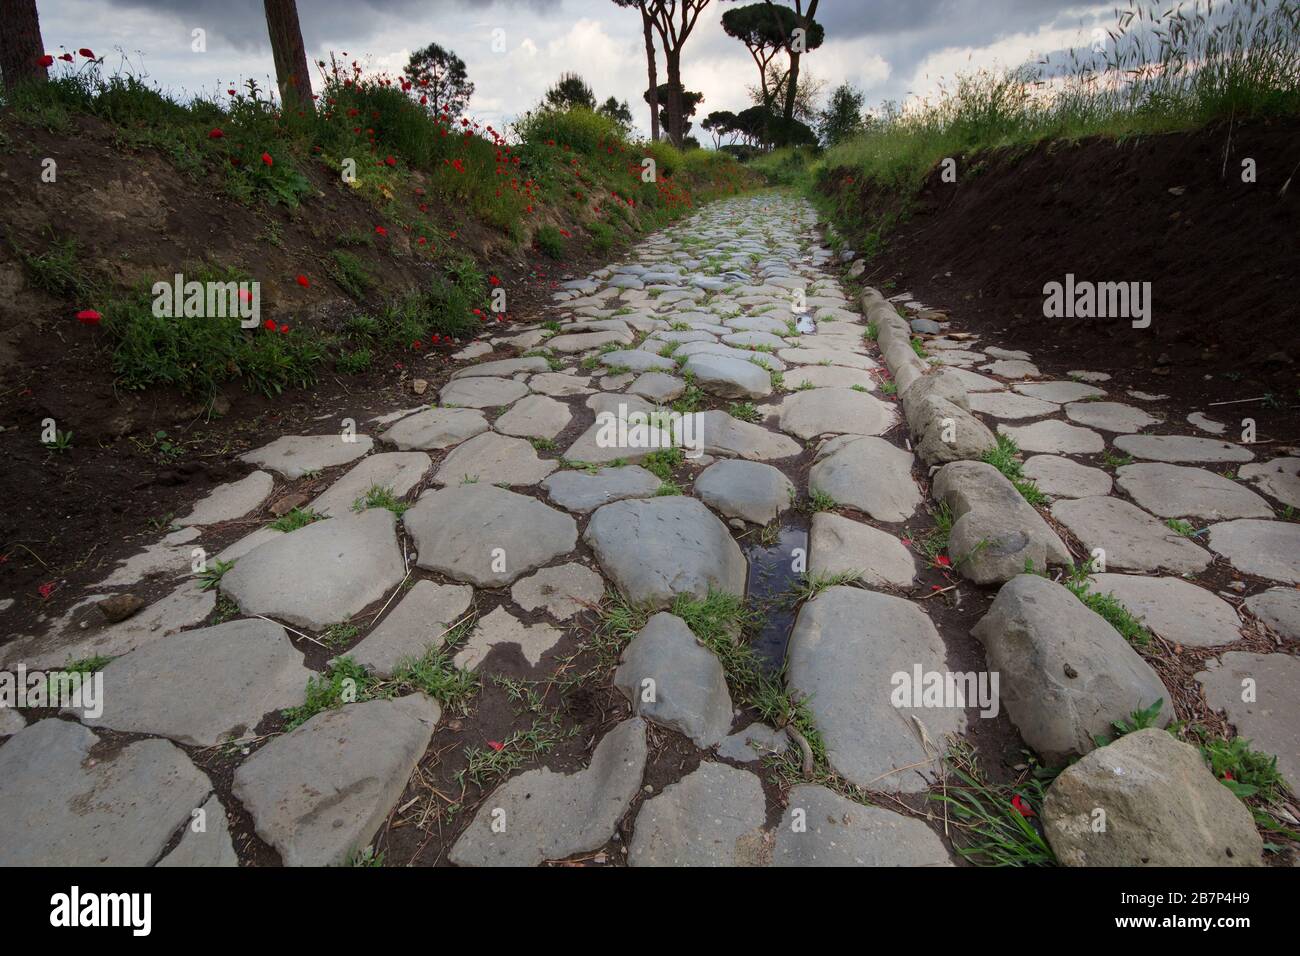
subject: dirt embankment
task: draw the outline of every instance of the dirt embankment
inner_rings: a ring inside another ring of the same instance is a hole
[[[571,223],[564,263],[554,262],[473,218],[467,210],[439,203],[422,191],[420,173],[412,172],[409,192],[382,209],[321,165],[303,165],[315,191],[295,208],[239,203],[225,192],[219,176],[184,174],[158,151],[126,148],[112,127],[81,117],[73,134],[55,134],[0,116],[0,451],[5,461],[0,473],[0,596],[17,598],[18,606],[6,615],[6,627],[19,634],[37,613],[58,613],[69,585],[102,577],[123,541],[156,537],[170,510],[249,470],[235,459],[241,451],[290,430],[319,431],[322,414],[356,414],[404,400],[417,405],[411,380],[427,378],[431,395],[455,345],[450,343],[409,354],[377,356],[370,371],[344,376],[323,367],[317,387],[267,398],[231,380],[211,402],[164,387],[133,393],[116,387],[107,330],[76,321],[77,310],[104,306],[42,291],[22,259],[73,241],[77,268],[105,285],[124,290],[208,267],[239,272],[261,282],[261,315],[297,329],[337,330],[344,319],[427,282],[452,256],[469,255],[507,288],[510,321],[536,317],[560,277],[615,254],[594,252],[579,225]],[[330,274],[337,249],[358,260],[372,281],[366,295],[353,299]],[[72,435],[70,448],[54,454],[41,445],[41,427],[47,418]],[[441,234],[424,245],[399,222],[432,223]],[[57,162],[56,183],[41,181],[45,159]]]
[[[915,198],[865,182],[850,169],[830,171],[819,188],[843,211],[856,249],[881,222],[901,217],[901,224],[885,233],[883,250],[870,260],[863,281],[891,293],[909,291],[927,306],[950,310],[967,330],[986,334],[1005,347],[1026,349],[1045,368],[1100,370],[1150,382],[1150,389],[1197,403],[1272,396],[1264,408],[1295,405],[1300,381],[1300,295],[1300,120],[1213,126],[1199,131],[1126,140],[1094,139],[958,157],[956,182],[944,182],[941,168],[932,169]],[[1077,281],[1151,283],[1151,324],[1143,329],[1122,318],[1045,318],[1045,284],[1065,281],[1068,274]],[[1242,179],[1247,160],[1255,181]],[[1277,435],[1279,439],[1300,440],[1300,434]]]

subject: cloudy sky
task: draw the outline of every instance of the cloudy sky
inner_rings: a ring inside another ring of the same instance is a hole
[[[579,71],[602,99],[611,94],[628,101],[643,132],[649,119],[640,99],[646,80],[640,16],[607,0],[299,0],[298,8],[309,57],[318,60],[343,51],[370,71],[398,73],[413,49],[434,40],[461,55],[477,88],[469,111],[487,123],[502,124],[533,105],[562,71]],[[1114,22],[1114,0],[1096,4],[1087,0],[822,0],[817,17],[826,27],[827,41],[803,62],[829,89],[846,80],[866,92],[868,104],[932,94],[957,72],[996,65],[1010,66],[1092,40],[1094,30]],[[46,49],[91,47],[113,69],[122,64],[178,96],[212,95],[250,77],[266,86],[274,73],[261,0],[37,0]],[[684,49],[683,70],[686,87],[705,93],[700,113],[749,106],[745,88],[757,81],[757,69],[744,46],[721,31],[720,14],[746,0],[712,0]],[[205,32],[206,52],[192,50],[194,30]],[[494,51],[493,36],[504,38],[504,51]]]

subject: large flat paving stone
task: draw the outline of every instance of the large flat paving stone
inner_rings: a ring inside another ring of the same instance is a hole
[[[653,352],[639,349],[609,352],[600,356],[600,364],[606,368],[625,369],[631,372],[639,373],[651,371],[672,372],[676,371],[677,365],[673,359],[661,356]]]
[[[592,474],[582,470],[564,470],[553,473],[540,484],[552,502],[567,510],[578,513],[586,513],[611,502],[628,498],[653,496],[662,483],[658,477],[640,466],[629,466],[600,468]]]
[[[1053,419],[1049,419],[1022,426],[997,425],[997,431],[1013,439],[1022,451],[1030,453],[1063,454],[1095,454],[1104,451],[1105,443],[1101,435],[1089,429]]]
[[[1264,493],[1294,508],[1300,508],[1300,457],[1281,457],[1265,462],[1243,465],[1238,472],[1240,477],[1255,484]]]
[[[858,786],[893,792],[920,792],[940,771],[940,757],[947,733],[962,733],[967,723],[962,706],[919,707],[894,705],[894,675],[912,676],[914,669],[946,673],[946,649],[932,622],[916,604],[900,598],[855,588],[838,586],[829,588],[802,606],[791,636],[787,658],[787,684],[790,691],[805,699],[826,745],[828,761],[837,772]],[[916,721],[925,727],[924,741]]]
[[[1075,402],[1103,397],[1107,395],[1105,391],[1092,385],[1070,381],[1050,381],[1052,382],[1018,383],[1013,386],[1016,392],[1039,400],[1060,404]]]
[[[829,577],[853,571],[858,573],[858,580],[870,587],[888,587],[906,589],[913,585],[916,572],[915,560],[911,552],[893,535],[864,523],[828,512],[819,512],[812,517],[810,536],[808,571],[812,577]]]
[[[416,543],[419,566],[482,587],[499,587],[573,549],[577,538],[577,525],[571,517],[532,498],[479,482],[426,493],[404,516],[404,524]]]
[[[373,438],[363,435],[349,435],[347,441],[342,433],[310,436],[282,436],[267,445],[241,455],[240,459],[277,472],[290,479],[296,479],[309,472],[321,471],[331,467],[349,463],[368,454],[373,449]]]
[[[176,521],[177,526],[210,525],[239,518],[259,508],[272,491],[274,482],[271,475],[263,471],[255,471],[240,480],[219,486],[196,504],[189,515]]]
[[[449,859],[458,866],[536,866],[548,860],[560,860],[599,848],[613,836],[617,824],[640,789],[647,755],[644,721],[633,716],[607,733],[596,747],[587,768],[567,775],[542,768],[526,771],[503,784],[484,800],[473,820],[453,845]]]
[[[1078,498],[1108,495],[1112,491],[1113,480],[1104,470],[1083,465],[1064,457],[1047,455],[1035,455],[1025,460],[1022,471],[1025,477],[1033,481],[1040,491],[1051,497]]]
[[[1234,651],[1223,654],[1219,660],[1207,662],[1207,670],[1196,674],[1196,679],[1204,688],[1207,703],[1214,709],[1223,711],[1239,737],[1252,741],[1252,749],[1276,756],[1279,770],[1293,792],[1300,792],[1300,658],[1284,653],[1262,654]]]
[[[863,388],[874,392],[877,387],[877,380],[870,371],[842,366],[799,366],[788,371],[784,376],[785,386],[792,391],[805,387],[820,388]]]
[[[1300,590],[1275,587],[1248,598],[1243,605],[1264,623],[1286,639],[1300,640]]]
[[[362,701],[322,712],[290,732],[269,742],[244,762],[234,773],[232,792],[251,816],[258,835],[278,851],[286,866],[332,866],[345,864],[351,855],[368,847],[404,790],[411,773],[426,750],[441,712],[437,703],[421,693],[396,699]]]
[[[548,396],[559,397],[590,394],[594,391],[589,384],[590,380],[569,372],[549,372],[541,374],[534,375],[529,379],[527,384],[532,392]]]
[[[1157,724],[1164,726],[1174,717],[1171,695],[1157,674],[1111,625],[1061,585],[1034,574],[1021,574],[1002,587],[987,613],[970,632],[985,646],[989,670],[1000,674],[1000,701],[1026,743],[1052,763],[1093,750],[1097,736],[1110,737],[1113,723],[1163,700]]]
[[[395,536],[396,515],[385,509],[371,509],[359,514],[351,514],[319,521],[265,543],[237,560],[221,579],[220,591],[235,601],[243,613],[280,619],[318,632],[333,623],[345,621],[385,595],[402,580],[406,570]]]
[[[179,747],[163,739],[132,742],[101,760],[89,759],[98,737],[77,723],[49,718],[30,724],[0,747],[0,866],[29,866],[145,866],[155,862],[181,827],[190,821],[192,811],[204,805],[213,787]]]
[[[563,633],[548,623],[526,624],[502,607],[498,607],[478,621],[465,644],[454,656],[453,663],[456,667],[467,670],[476,670],[495,646],[508,644],[517,646],[528,665],[535,668],[545,653],[556,645]]]
[[[658,403],[670,402],[683,394],[686,388],[686,380],[660,372],[647,372],[640,375],[628,388],[628,392]]]
[[[911,473],[914,457],[879,437],[839,436],[824,443],[817,451],[815,462],[809,473],[809,490],[827,493],[837,504],[853,507],[880,521],[899,522],[910,518],[923,499]]]
[[[584,610],[597,606],[604,595],[604,583],[599,574],[580,564],[571,563],[542,569],[516,582],[511,589],[512,600],[527,612],[543,608],[556,620],[566,620]]]
[[[526,440],[488,432],[470,439],[449,453],[435,473],[434,482],[447,485],[477,482],[523,486],[536,484],[555,471],[558,465],[555,461],[541,459],[532,444]]]
[[[503,434],[518,437],[552,439],[567,427],[573,416],[568,405],[543,395],[529,395],[516,403],[494,423],[494,429]]]
[[[313,676],[279,624],[259,619],[245,619],[184,632],[153,643],[114,660],[103,669],[105,691],[101,716],[81,718],[89,726],[168,737],[181,743],[202,747],[251,734],[265,714],[302,703],[308,679]]]
[[[614,676],[614,684],[630,701],[634,713],[648,720],[684,734],[702,749],[710,748],[721,741],[731,729],[732,704],[722,666],[714,652],[701,644],[682,619],[666,612],[660,612],[652,617],[625,648]]]
[[[777,353],[778,357],[784,361],[796,365],[820,365],[825,364],[867,370],[877,368],[878,364],[868,356],[840,349],[808,348],[798,347],[781,349]]]
[[[789,804],[775,835],[772,865],[778,867],[859,867],[903,866],[946,867],[954,865],[940,837],[923,822],[883,808],[859,804],[825,787],[801,783],[789,791]]]
[[[898,416],[893,407],[870,395],[847,388],[816,388],[786,396],[780,408],[779,428],[804,440],[825,434],[881,435],[898,421]]]
[[[1246,462],[1253,460],[1254,454],[1242,446],[1215,439],[1192,436],[1168,435],[1122,435],[1114,440],[1115,447],[1136,458],[1171,463],[1199,463]]]
[[[482,412],[475,409],[465,408],[431,408],[400,420],[381,435],[382,439],[395,445],[402,450],[422,449],[427,450],[439,450],[459,443],[488,430],[488,424]]]
[[[1176,577],[1154,577],[1105,573],[1091,576],[1092,590],[1100,594],[1111,594],[1132,614],[1143,621],[1146,626],[1170,642],[1185,646],[1206,647],[1233,643],[1241,639],[1239,616],[1234,608],[1212,591]]]
[[[382,677],[391,677],[404,661],[419,661],[432,648],[442,646],[447,631],[465,615],[474,595],[471,587],[463,585],[438,585],[425,579],[417,582],[376,627],[346,654],[357,664]]]
[[[238,858],[233,848],[226,811],[214,793],[202,807],[203,830],[195,830],[193,822],[186,829],[179,844],[156,864],[160,867],[238,867]]]
[[[1116,498],[1099,496],[1077,499],[1062,499],[1051,505],[1051,514],[1079,539],[1087,550],[1103,549],[1106,566],[1114,569],[1152,572],[1162,570],[1178,573],[1198,573],[1210,565],[1211,555],[1182,535],[1156,520],[1136,506]]]
[[[1010,392],[973,392],[968,397],[971,410],[1000,419],[1009,420],[1036,418],[1055,413],[1060,409],[1059,405],[1029,396]]]
[[[771,377],[766,370],[750,361],[744,361],[724,356],[701,353],[689,357],[683,368],[683,373],[694,378],[695,382],[705,391],[723,398],[763,398],[772,393]]]
[[[1137,463],[1117,468],[1117,484],[1140,506],[1160,517],[1193,517],[1217,520],[1240,518],[1273,518],[1273,510],[1264,499],[1241,484],[1204,469],[1161,463]]]
[[[496,360],[466,367],[455,372],[452,377],[457,380],[473,377],[508,377],[524,372],[533,372],[544,373],[549,371],[550,367],[548,360],[541,356],[529,356],[520,358]]]
[[[759,778],[748,771],[706,761],[689,774],[645,802],[637,815],[627,862],[633,867],[724,867],[764,865],[767,860],[763,829],[765,821],[765,801]]]
[[[1248,807],[1212,775],[1197,749],[1158,729],[1145,729],[1124,736],[1112,744],[1095,750],[1061,773],[1049,788],[1041,814],[1045,835],[1059,861],[1066,866],[1119,867],[1214,867],[1259,865],[1263,847]],[[1099,809],[1105,812],[1105,829],[1096,827]]]
[[[742,458],[754,461],[773,461],[798,455],[803,449],[800,444],[788,436],[771,431],[759,425],[741,421],[720,410],[711,410],[683,416],[682,430],[687,437],[697,442],[705,454]]]
[[[602,410],[597,412],[596,421],[564,451],[564,459],[591,464],[636,464],[659,450],[673,447],[675,443],[672,431],[655,424],[659,419],[646,419],[636,413],[637,409],[629,409],[629,414],[620,418],[616,412]]]
[[[486,377],[455,378],[440,390],[439,399],[443,406],[474,409],[493,408],[507,406],[529,394],[527,386],[513,379]]]
[[[1160,420],[1137,407],[1121,403],[1096,401],[1071,403],[1064,405],[1064,412],[1071,421],[1079,424],[1104,431],[1119,433],[1134,433],[1152,425],[1158,424]]]
[[[1300,524],[1289,522],[1239,519],[1210,525],[1208,541],[1210,549],[1224,556],[1238,571],[1292,584],[1300,584]]]
[[[363,499],[372,487],[389,490],[397,499],[403,497],[417,485],[431,466],[431,458],[423,452],[398,452],[373,455],[361,461],[310,504],[309,508],[319,514],[329,516],[345,515],[353,512],[359,499]]]
[[[794,485],[778,469],[766,464],[743,460],[724,460],[712,464],[696,478],[693,488],[694,495],[725,516],[740,518],[756,524],[765,525],[793,506],[795,493]]]
[[[704,600],[711,589],[734,595],[744,595],[748,564],[726,526],[700,502],[689,497],[672,496],[641,500],[625,500],[603,506],[593,514],[582,538],[594,551],[602,569],[628,600],[659,608],[668,606],[680,594]]]

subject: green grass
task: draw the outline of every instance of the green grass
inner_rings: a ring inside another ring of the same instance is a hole
[[[953,739],[944,759],[950,776],[945,787],[930,790],[929,798],[943,805],[938,810],[950,822],[953,842],[958,854],[975,865],[1000,867],[1049,866],[1055,864],[1055,857],[1049,845],[1030,820],[1015,805],[1016,799],[1029,813],[1040,814],[1046,791],[1052,779],[1050,774],[1036,767],[1025,773],[1015,785],[992,784],[980,769],[974,749],[965,740]]]
[[[1072,568],[1063,583],[1080,601],[1107,621],[1131,644],[1141,648],[1149,646],[1152,638],[1150,631],[1110,593],[1102,594],[1091,590],[1087,566]]]
[[[1189,538],[1195,537],[1197,533],[1195,527],[1190,523],[1182,519],[1170,518],[1165,521],[1166,526],[1180,535]]]
[[[673,448],[656,450],[645,457],[641,465],[665,483],[672,481],[674,471],[684,463],[684,451],[680,448]]]
[[[1050,499],[1040,491],[1034,481],[1024,476],[1022,463],[1018,446],[1014,440],[1005,434],[997,434],[995,447],[986,451],[979,460],[991,465],[1008,478],[1017,490],[1031,505],[1038,506],[1047,504]]]
[[[556,226],[548,224],[540,228],[534,236],[534,243],[543,254],[552,259],[559,260],[564,258],[566,249],[565,240]]]
[[[830,511],[837,507],[837,503],[830,494],[818,489],[810,489],[806,504],[806,510],[811,513]]]
[[[730,405],[727,410],[730,416],[739,420],[751,423],[755,423],[761,420],[762,416],[756,407],[752,402],[737,402]]]
[[[234,565],[234,561],[222,561],[215,558],[212,563],[197,575],[200,585],[200,589],[206,591],[218,587],[222,578]]]
[[[275,521],[270,523],[269,527],[275,530],[288,533],[325,518],[312,510],[295,507]]]
[[[380,508],[388,510],[400,517],[414,505],[396,498],[391,487],[371,486],[364,495],[356,499],[352,506],[352,510],[359,513],[371,508]]]
[[[348,295],[357,300],[362,300],[374,285],[374,280],[359,259],[350,253],[340,250],[333,250],[331,254],[331,263],[328,269],[328,274]]]

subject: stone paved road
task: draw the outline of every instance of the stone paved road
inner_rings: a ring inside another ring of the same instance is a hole
[[[1,712],[0,863],[34,862],[45,845],[67,847],[68,863],[235,864],[227,822],[212,785],[181,748],[250,737],[262,716],[303,703],[306,669],[284,626],[317,634],[338,621],[364,624],[346,654],[382,678],[440,644],[486,589],[510,597],[479,620],[455,650],[456,666],[477,669],[497,644],[516,644],[529,664],[542,667],[573,617],[614,591],[657,612],[625,649],[613,681],[633,703],[632,714],[595,743],[583,768],[558,773],[536,764],[502,783],[465,823],[448,856],[459,865],[536,864],[604,847],[643,788],[650,725],[684,735],[706,754],[700,765],[637,804],[627,860],[633,865],[952,865],[949,848],[925,822],[886,806],[866,807],[820,785],[794,787],[779,823],[770,816],[755,759],[793,746],[784,732],[740,719],[722,663],[669,609],[678,596],[745,595],[751,570],[737,539],[817,499],[806,559],[827,586],[799,609],[788,645],[787,691],[805,701],[835,779],[883,795],[924,792],[938,776],[946,743],[979,716],[972,700],[897,699],[895,675],[946,674],[953,644],[972,637],[940,632],[916,590],[917,550],[899,526],[925,513],[925,478],[954,521],[948,543],[955,573],[1001,591],[975,633],[1002,679],[1001,704],[1027,743],[1053,757],[1087,752],[1115,719],[1172,696],[1153,669],[1109,625],[1051,580],[1021,572],[1070,562],[1065,534],[1108,559],[1094,581],[1170,641],[1219,647],[1240,640],[1238,611],[1210,590],[1167,573],[1197,573],[1218,556],[1284,586],[1300,581],[1300,525],[1276,521],[1265,495],[1296,503],[1296,470],[1285,460],[1240,467],[1260,493],[1203,467],[1255,457],[1229,442],[1136,435],[1159,419],[1079,382],[1042,382],[1030,356],[946,337],[947,324],[909,326],[875,290],[852,302],[837,279],[836,258],[813,240],[815,213],[802,201],[765,195],[716,204],[641,243],[625,261],[564,285],[546,326],[471,346],[435,404],[385,414],[364,436],[287,436],[245,457],[262,470],[215,492],[175,531],[115,572],[102,594],[158,573],[180,581],[172,594],[126,621],[80,634],[71,617],[3,649],[5,665],[56,666],[66,660],[104,656],[104,712],[79,724]],[[257,749],[235,769],[231,796],[287,864],[339,864],[370,843],[395,806],[442,716],[438,702],[417,694],[328,710]],[[1212,704],[1279,754],[1283,771],[1296,781],[1297,671],[1235,651],[1199,677]],[[206,528],[259,512],[276,482],[340,466],[348,469],[310,507],[327,518],[285,534],[263,527],[223,550],[219,593],[238,607],[234,620],[204,628],[217,596],[185,576]],[[1030,456],[1024,470],[1053,503],[1036,510],[997,469],[976,460],[995,443],[986,418]],[[1282,711],[1234,704],[1236,677],[1260,673],[1291,701]],[[1295,639],[1296,592],[1282,587],[1250,610]],[[693,483],[687,492],[651,473],[666,446],[684,446]],[[86,761],[99,727],[143,735],[107,762]],[[1111,440],[1135,459],[1111,476],[1075,458],[1096,454]],[[408,501],[409,511],[351,506],[374,488]],[[1210,522],[1208,536],[1189,540],[1162,522],[1172,515]],[[199,807],[215,818],[203,833],[185,825]],[[925,329],[930,361],[922,361],[910,338]]]

